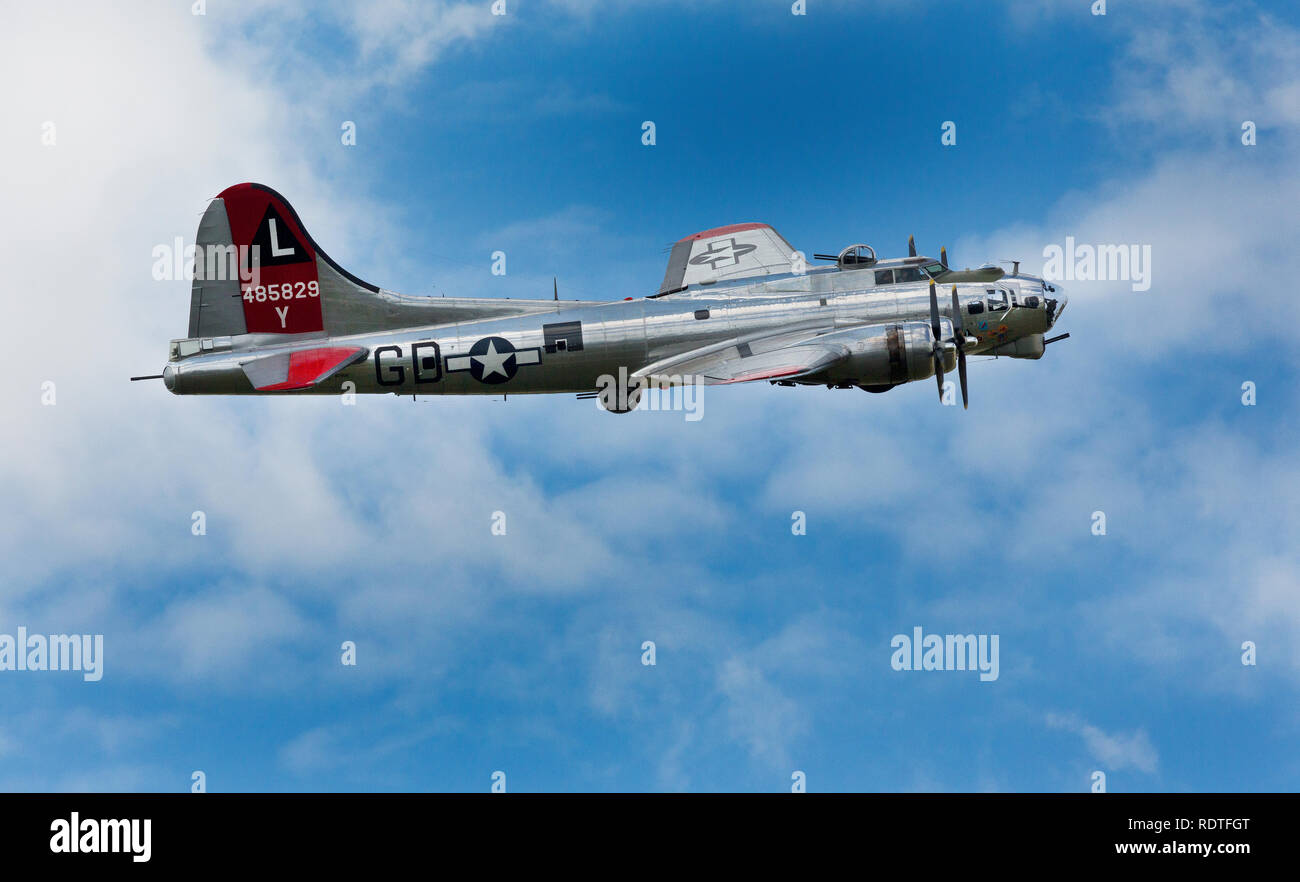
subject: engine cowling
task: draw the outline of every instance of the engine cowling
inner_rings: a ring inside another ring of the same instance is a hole
[[[923,322],[901,322],[869,326],[836,335],[850,350],[849,357],[836,365],[829,373],[829,380],[867,387],[888,387],[928,378],[934,375],[933,338],[930,326]],[[945,373],[956,368],[956,348],[949,344],[944,347],[943,361]],[[953,336],[951,321],[944,317],[941,321],[941,334],[945,339]]]
[[[1039,359],[1044,355],[1045,347],[1044,335],[1040,333],[1028,335],[998,346],[990,350],[991,354],[1025,359]]]

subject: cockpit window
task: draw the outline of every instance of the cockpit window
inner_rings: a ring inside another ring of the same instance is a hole
[[[985,289],[988,296],[988,310],[993,311],[1004,310],[1008,308],[1005,291],[1000,293],[994,289]]]
[[[923,269],[925,273],[931,276],[936,276],[945,271],[947,269],[940,263],[933,263],[925,266]]]
[[[888,285],[893,283],[893,274],[892,270],[877,270],[875,273],[875,283],[877,286],[882,285]]]
[[[917,282],[922,281],[926,278],[918,267],[905,267],[895,271],[895,281],[898,283]]]

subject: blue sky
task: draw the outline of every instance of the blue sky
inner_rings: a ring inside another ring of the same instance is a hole
[[[1295,790],[1300,638],[1296,357],[1290,325],[1300,130],[1300,18],[1292,4],[1167,0],[1089,13],[1087,2],[809,4],[800,18],[786,4],[517,2],[495,20],[484,3],[328,4],[310,11],[254,3],[83,10],[85,34],[56,27],[57,10],[19,10],[0,40],[0,70],[11,77],[59,58],[44,80],[12,98],[0,160],[13,170],[4,229],[6,343],[17,356],[3,395],[0,632],[104,633],[105,677],[0,672],[0,788],[183,791],[201,769],[211,790],[486,790],[501,769],[511,790],[785,791],[799,769],[812,790],[1084,791],[1101,770],[1111,791]],[[567,397],[492,399],[182,399],[123,378],[155,370],[186,325],[188,283],[150,278],[153,245],[191,236],[208,198],[244,179],[270,184],[292,201],[322,247],[357,275],[403,293],[546,297],[556,275],[562,297],[613,299],[657,290],[672,241],[720,223],[766,220],[809,255],[861,241],[896,256],[908,238],[963,265],[1015,256],[1035,272],[1049,243],[1151,244],[1152,290],[1117,282],[1074,283],[1061,327],[1073,337],[1040,360],[974,363],[969,413],[939,406],[925,382],[880,396],[774,387],[709,389],[698,423],[671,412],[614,417]],[[1000,676],[892,670],[890,638],[912,630],[1000,635]],[[341,641],[357,642],[358,665],[340,665]],[[490,535],[491,512],[507,512],[507,536]],[[494,250],[508,252],[507,276],[490,275]],[[791,512],[807,513],[808,535],[791,535]],[[356,147],[339,143],[342,121],[356,122]],[[1257,123],[1258,145],[1241,145],[1242,121]],[[943,121],[957,123],[957,145],[940,146]],[[207,536],[190,535],[194,510],[207,513]],[[656,641],[657,665],[640,664],[644,640]],[[1258,665],[1240,664],[1245,640],[1258,645]],[[657,144],[641,145],[642,121],[655,121]],[[1090,533],[1096,510],[1107,512],[1107,535]],[[1241,405],[1245,381],[1256,383],[1258,405]],[[42,384],[53,381],[58,404],[41,405]]]

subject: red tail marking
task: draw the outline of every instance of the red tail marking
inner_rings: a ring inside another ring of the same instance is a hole
[[[300,224],[293,208],[264,189],[245,182],[228,188],[218,195],[224,201],[231,228],[233,242],[250,263],[257,264],[253,280],[240,279],[247,332],[291,334],[324,330],[316,256],[312,241]],[[258,248],[255,257],[249,251],[255,244]]]

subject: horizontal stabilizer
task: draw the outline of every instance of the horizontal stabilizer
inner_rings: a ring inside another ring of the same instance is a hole
[[[241,367],[256,391],[292,391],[312,388],[345,368],[366,358],[368,351],[362,347],[324,347],[269,355],[243,363]]]
[[[769,225],[760,223],[740,223],[708,230],[683,238],[673,246],[664,279],[659,290],[660,295],[676,292],[693,285],[791,272],[796,253],[791,245]]]

